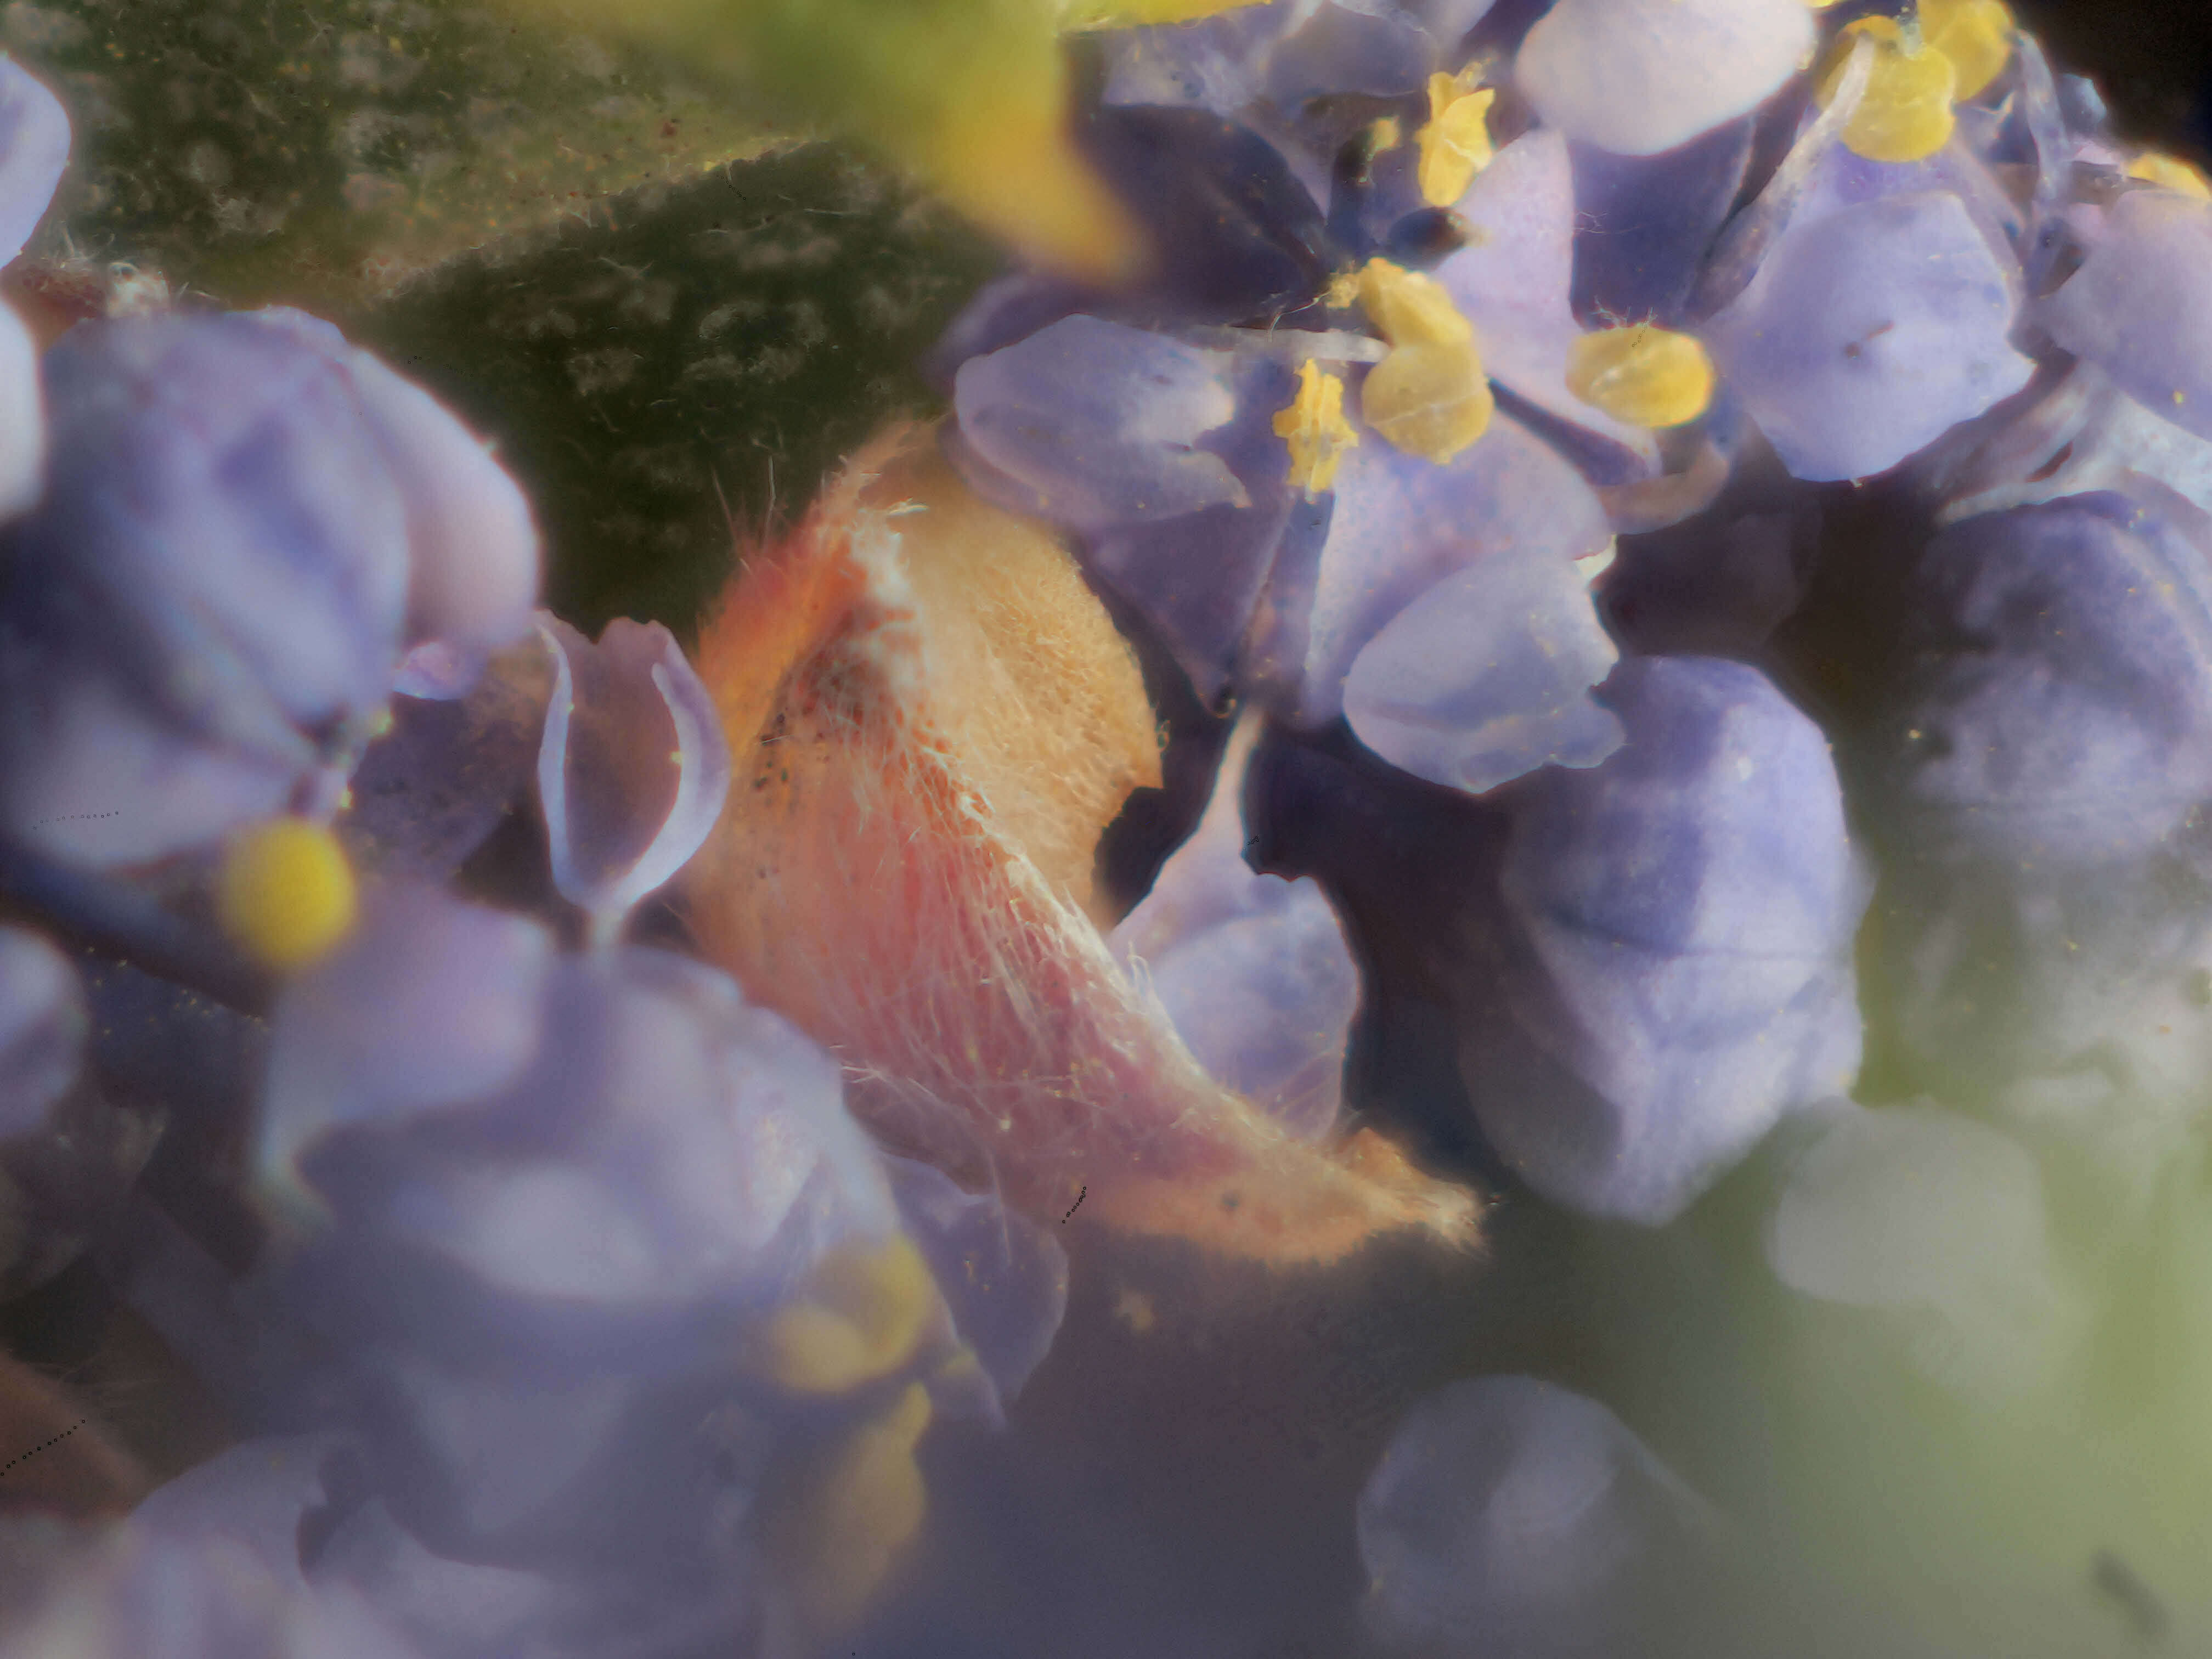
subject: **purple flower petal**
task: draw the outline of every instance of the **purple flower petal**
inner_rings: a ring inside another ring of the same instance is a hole
[[[330,324],[295,311],[274,307],[252,315],[270,326],[285,328],[320,351],[348,376],[368,429],[381,449],[405,504],[410,556],[406,636],[415,646],[396,689],[416,696],[453,696],[465,691],[489,655],[526,634],[540,580],[539,538],[528,501],[480,439],[428,392],[351,344]]]
[[[293,804],[330,798],[388,695],[408,583],[404,507],[344,377],[289,331],[249,318],[173,316],[79,325],[48,354],[45,368],[53,458],[44,501],[14,528],[0,605],[5,721],[0,723],[0,816],[17,837],[51,857],[99,866],[137,862],[195,845]]]
[[[1255,726],[1248,722],[1233,740],[1198,829],[1166,861],[1147,896],[1115,928],[1109,940],[1117,957],[1139,969],[1192,1054],[1215,1079],[1252,1101],[1297,1137],[1316,1139],[1331,1130],[1340,1108],[1346,1045],[1359,1003],[1361,981],[1343,927],[1317,882],[1256,873],[1243,856],[1247,837],[1241,803]]]
[[[1704,336],[1718,367],[1796,477],[1826,481],[1869,476],[1893,466],[1960,422],[1978,415],[2026,385],[2034,366],[2008,343],[2018,303],[2018,273],[1996,254],[1956,195],[1932,194],[1879,199],[1790,227],[1741,296],[1708,324]]]
[[[0,265],[16,258],[46,212],[66,164],[71,137],[68,115],[52,93],[13,59],[0,55]]]
[[[1237,413],[1229,353],[1188,346],[1150,331],[1084,315],[1057,321],[1021,343],[963,364],[956,378],[955,410],[963,441],[976,456],[1028,492],[1020,509],[1085,532],[1167,519],[1217,506],[1249,506],[1247,490],[1220,457],[1198,447],[1198,440],[1227,424]]]
[[[1516,82],[1547,125],[1577,140],[1626,155],[1656,155],[1755,108],[1799,70],[1815,43],[1812,14],[1802,0],[1559,0],[1529,31],[1516,62]]]
[[[1627,729],[1627,743],[1597,769],[1542,773],[1510,801],[1514,823],[1499,880],[1516,939],[1498,942],[1499,999],[1476,1006],[1461,1049],[1462,1070],[1486,1134],[1533,1188],[1577,1210],[1658,1224],[1675,1217],[1790,1109],[1847,1088],[1861,1053],[1850,954],[1867,885],[1847,834],[1834,767],[1820,731],[1751,668],[1711,659],[1629,659],[1601,693]]]
[[[1068,1263],[1065,1251],[1047,1226],[1012,1211],[993,1195],[967,1193],[933,1166],[887,1155],[882,1160],[907,1231],[915,1240],[947,1299],[957,1330],[975,1352],[990,1382],[995,1407],[1011,1404],[1048,1352],[1065,1316],[1068,1291]]]
[[[1444,258],[1433,273],[1475,328],[1485,368],[1493,380],[1569,424],[1598,434],[1631,458],[1633,471],[1656,471],[1656,447],[1651,433],[1619,422],[1571,395],[1565,385],[1569,350],[1583,331],[1570,307],[1577,207],[1568,144],[1559,133],[1538,130],[1510,143],[1474,179],[1455,210],[1476,233],[1467,246]]]
[[[559,619],[542,615],[538,626],[554,660],[555,676],[538,757],[538,790],[549,833],[554,880],[562,895],[596,916],[615,921],[676,874],[702,845],[721,813],[731,778],[731,756],[711,697],[665,627],[618,619],[610,623],[595,646]]]
[[[2111,206],[2080,269],[2034,310],[2036,319],[2062,348],[2099,365],[2130,398],[2200,437],[2212,438],[2212,205],[2167,190],[2136,190],[2124,194]]]
[[[1374,1585],[1368,1615],[1387,1641],[1423,1651],[1455,1651],[1466,1632],[1482,1632],[1482,1651],[1520,1655],[1698,1650],[1659,1639],[1654,1615],[1697,1595],[1682,1579],[1711,1566],[1717,1516],[1602,1404],[1531,1376],[1492,1376],[1455,1382],[1407,1413],[1359,1497],[1357,1518],[1360,1554]]]
[[[1297,717],[1305,725],[1325,725],[1342,712],[1346,678],[1360,653],[1396,617],[1443,580],[1486,560],[1553,560],[1562,566],[1605,550],[1612,538],[1602,507],[1580,475],[1553,450],[1510,419],[1499,416],[1481,439],[1442,467],[1371,440],[1346,456],[1338,476],[1334,510],[1316,577]]]
[[[1596,765],[1620,746],[1623,734],[1615,716],[1590,700],[1589,691],[1609,673],[1619,655],[1597,617],[1583,574],[1572,564],[1550,556],[1500,556],[1468,566],[1435,586],[1382,628],[1354,658],[1343,685],[1344,714],[1359,740],[1393,765],[1430,781],[1479,794],[1549,763],[1576,768]]]

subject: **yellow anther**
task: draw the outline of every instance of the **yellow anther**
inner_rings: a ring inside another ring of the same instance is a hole
[[[936,1285],[913,1242],[902,1235],[876,1247],[844,1246],[827,1255],[815,1270],[804,1299],[779,1310],[768,1322],[763,1342],[763,1368],[773,1382],[796,1394],[837,1394],[888,1375],[912,1358],[937,1304]]]
[[[1910,162],[1932,155],[1948,143],[1955,125],[1952,105],[1959,76],[1950,58],[1923,41],[1909,37],[1893,18],[1872,16],[1856,21],[1840,31],[1815,84],[1815,98],[1823,108],[1831,101],[1853,47],[1861,38],[1875,42],[1875,54],[1863,98],[1840,135],[1850,150],[1867,159],[1884,162]]]
[[[1273,431],[1287,441],[1291,457],[1290,483],[1310,498],[1331,489],[1344,452],[1358,445],[1358,434],[1343,412],[1344,382],[1309,359],[1299,369],[1299,387],[1292,404],[1274,414]]]
[[[1375,258],[1358,271],[1359,302],[1392,349],[1369,374],[1361,390],[1361,411],[1368,424],[1401,450],[1439,462],[1448,460],[1486,431],[1494,405],[1472,326],[1459,311],[1448,289],[1431,277]]]
[[[1480,355],[1471,339],[1455,342],[1422,343],[1395,348],[1370,372],[1362,389],[1362,414],[1369,424],[1399,450],[1443,464],[1480,438],[1487,428],[1495,406]]]
[[[1396,148],[1402,141],[1403,135],[1400,122],[1395,117],[1382,117],[1373,122],[1365,134],[1365,152],[1370,160]]]
[[[1488,112],[1497,95],[1493,88],[1469,89],[1456,77],[1437,72],[1428,82],[1430,118],[1417,137],[1420,155],[1417,178],[1425,201],[1432,206],[1449,207],[1460,201],[1476,174],[1491,163],[1494,152],[1487,124]]]
[[[1358,272],[1358,298],[1375,327],[1393,348],[1417,344],[1468,343],[1473,341],[1473,330],[1443,284],[1425,274],[1410,271],[1386,259],[1372,258]]]
[[[221,873],[217,898],[221,923],[234,940],[268,966],[286,970],[304,967],[326,953],[350,932],[356,915],[357,893],[352,869],[335,836],[324,826],[286,817],[255,826],[230,842]]]
[[[1701,343],[1692,336],[1644,324],[1600,331],[1581,336],[1571,349],[1566,373],[1566,386],[1576,398],[1632,426],[1656,428],[1680,425],[1705,412],[1716,383],[1712,364]]]
[[[2203,201],[2212,201],[2212,184],[2203,171],[2184,160],[2159,152],[2145,152],[2130,161],[2126,170],[2130,177]]]
[[[1336,310],[1347,309],[1359,302],[1363,287],[1363,278],[1360,271],[1353,270],[1341,272],[1333,278],[1323,295],[1323,303],[1328,308]]]
[[[848,1628],[860,1618],[905,1547],[919,1531],[927,1512],[927,1493],[914,1452],[933,1415],[928,1395],[921,1384],[914,1382],[883,1415],[854,1431],[807,1482],[783,1521],[781,1537],[800,1620],[817,1636]]]
[[[1956,77],[1953,97],[1963,100],[1979,95],[2002,72],[2011,58],[2015,22],[2002,0],[1920,0],[1918,13],[1923,40],[1952,61]]]

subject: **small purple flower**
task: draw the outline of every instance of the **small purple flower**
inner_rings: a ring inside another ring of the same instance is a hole
[[[1743,293],[1700,331],[1717,364],[1795,477],[1817,480],[1862,477],[1889,470],[1960,422],[1978,415],[2027,385],[2034,366],[2008,343],[2021,300],[2018,269],[1993,249],[1960,198],[1947,192],[1886,198],[1791,221]]]
[[[161,319],[81,325],[48,355],[46,374],[55,454],[46,497],[34,514],[14,526],[0,611],[8,718],[0,727],[0,810],[12,835],[50,854],[96,866],[137,862],[213,839],[235,825],[331,793],[388,692],[407,579],[404,508],[380,460],[365,441],[350,392],[318,356],[249,318]]]
[[[1716,1512],[1602,1404],[1529,1376],[1492,1376],[1456,1382],[1413,1407],[1398,1429],[1358,1501],[1358,1549],[1373,1585],[1366,1611],[1372,1629],[1394,1647],[1527,1656],[1675,1650],[1668,1623],[1718,1588],[1711,1576],[1725,1533]]]
[[[554,882],[562,895],[592,915],[599,936],[611,939],[630,908],[674,876],[702,845],[720,816],[731,779],[731,757],[712,698],[665,627],[618,619],[608,623],[596,646],[557,618],[541,614],[538,629],[553,661],[555,675],[537,763],[538,791],[548,830]]]
[[[2101,368],[2129,397],[2200,437],[2212,438],[2212,205],[2175,191],[2142,188],[2124,192],[2096,218],[2080,268],[2034,309],[2035,319],[2061,348]]]
[[[1868,886],[1848,835],[1834,767],[1820,731],[1752,668],[1712,659],[1628,659],[1598,694],[1627,728],[1626,744],[1595,769],[1548,769],[1507,799],[1512,823],[1499,875],[1509,929],[1499,939],[1466,941],[1496,975],[1492,990],[1470,1002],[1460,1064],[1481,1127],[1502,1155],[1539,1193],[1580,1211],[1660,1225],[1679,1214],[1790,1109],[1846,1089],[1858,1068],[1861,1037],[1851,951]]]

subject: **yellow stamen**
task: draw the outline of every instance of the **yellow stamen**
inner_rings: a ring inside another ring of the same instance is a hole
[[[1599,331],[1582,336],[1571,347],[1566,374],[1566,387],[1579,399],[1628,424],[1653,429],[1679,425],[1698,417],[1709,406],[1715,383],[1714,367],[1699,341],[1689,335],[1642,324]]]
[[[226,853],[217,894],[218,914],[225,931],[243,948],[270,967],[284,970],[301,969],[325,955],[350,932],[356,916],[357,892],[352,869],[335,836],[324,826],[286,817],[256,826],[234,839]]]
[[[2126,170],[2130,177],[2203,201],[2212,201],[2212,184],[2203,171],[2184,160],[2159,152],[2145,152],[2130,161]]]
[[[857,1621],[904,1547],[919,1531],[927,1512],[927,1492],[914,1452],[933,1413],[923,1385],[913,1382],[882,1416],[854,1431],[811,1480],[782,1522],[781,1534],[790,1583],[805,1626],[817,1635],[846,1629]]]
[[[1469,89],[1456,77],[1440,73],[1431,76],[1428,84],[1430,118],[1416,137],[1420,151],[1418,177],[1424,200],[1432,206],[1449,207],[1461,200],[1477,173],[1490,164],[1494,153],[1486,118],[1497,95],[1493,88]]]
[[[1951,58],[1926,42],[1909,37],[1893,18],[1873,16],[1857,20],[1839,32],[1815,83],[1815,98],[1823,108],[1832,100],[1853,46],[1861,37],[1875,42],[1875,54],[1861,103],[1844,128],[1841,138],[1850,151],[1871,161],[1898,163],[1923,160],[1947,144],[1955,125],[1952,104],[1959,77]]]
[[[1495,407],[1472,326],[1459,312],[1448,290],[1433,278],[1379,258],[1370,260],[1359,273],[1361,302],[1372,323],[1393,349],[1368,374],[1361,392],[1361,412],[1368,423],[1396,448],[1443,464],[1480,437],[1486,429]]]
[[[763,1339],[763,1369],[772,1381],[795,1394],[837,1394],[887,1376],[912,1357],[938,1301],[934,1281],[914,1243],[902,1234],[877,1247],[846,1246],[829,1253],[814,1270],[805,1299],[780,1309],[769,1320]]]
[[[1344,381],[1309,360],[1299,368],[1299,388],[1292,404],[1275,414],[1273,430],[1288,442],[1291,457],[1290,483],[1310,498],[1331,489],[1344,452],[1358,445],[1359,435],[1343,412]]]
[[[1920,0],[1918,14],[1923,41],[1951,60],[1957,76],[1953,97],[1962,101],[1980,94],[2002,72],[2012,57],[2014,21],[2002,0]]]
[[[1358,297],[1371,322],[1389,344],[1395,348],[1415,344],[1466,343],[1473,340],[1473,330],[1442,284],[1425,274],[1408,270],[1388,260],[1373,258],[1358,272]]]
[[[1362,389],[1362,414],[1370,426],[1399,449],[1442,465],[1483,435],[1494,411],[1494,400],[1479,355],[1472,343],[1439,343],[1397,348],[1371,370]]]

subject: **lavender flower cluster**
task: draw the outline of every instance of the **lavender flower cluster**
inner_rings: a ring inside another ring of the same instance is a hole
[[[974,494],[1057,532],[1212,744],[1237,718],[1192,831],[1103,943],[1208,1074],[1301,1141],[1380,1122],[1513,1206],[1664,1255],[1735,1228],[1752,1241],[1729,1265],[1775,1451],[1747,1475],[1668,1409],[1474,1363],[1379,1434],[1340,1522],[1368,1580],[1346,1641],[1382,1654],[1774,1651],[1747,1601],[1802,1564],[1766,1525],[1870,1562],[1846,1587],[1879,1603],[1940,1540],[1988,1533],[1942,1468],[2004,1469],[1991,1501],[2039,1510],[2027,1447],[2089,1419],[2124,1449],[2056,1460],[2092,1497],[1997,1528],[1991,1590],[2121,1547],[2162,1628],[2212,1629],[2183,1565],[2212,1521],[2190,1483],[2212,1453],[2191,1410],[2212,1352],[2190,1273],[2207,1233],[2202,1104],[2212,1026],[2212,186],[2180,161],[2132,150],[1994,0],[1809,6],[1802,0],[1279,0],[1086,39],[1079,142],[1155,250],[1142,284],[1106,291],[1021,270],[985,288],[939,348],[943,452]],[[847,1107],[842,1058],[684,950],[653,901],[744,801],[714,698],[665,626],[617,620],[595,641],[542,610],[531,505],[483,442],[427,392],[310,316],[184,308],[82,320],[46,343],[0,311],[0,1298],[23,1297],[85,1261],[221,1405],[236,1443],[65,1548],[0,1510],[0,1547],[46,1564],[28,1589],[0,1577],[0,1653],[368,1657],[940,1651],[878,1616],[925,1520],[924,1441],[941,1421],[1003,1432],[1070,1315],[1071,1255],[1117,1248],[880,1148]],[[0,253],[21,249],[65,166],[67,118],[37,79],[0,58]],[[228,1188],[198,1206],[141,1171],[214,1120],[240,1126]],[[216,1030],[215,1081],[167,1075],[159,1051],[191,1018]],[[1854,1528],[1917,1479],[1936,1519],[1882,1547]],[[2177,1329],[2171,1364],[2116,1383],[2113,1332]],[[1242,1651],[1133,1624],[1065,1650]],[[2026,1618],[2014,1652],[2069,1651],[2096,1609]],[[1850,1425],[1887,1449],[1822,1497]]]

